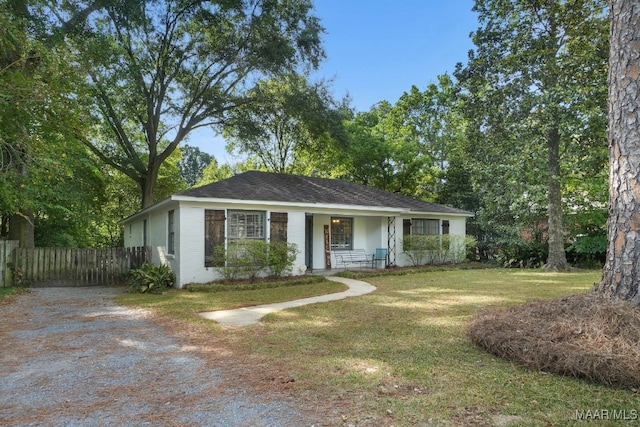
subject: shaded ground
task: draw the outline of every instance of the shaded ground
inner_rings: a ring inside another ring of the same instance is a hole
[[[318,416],[305,413],[292,400],[276,390],[258,390],[245,380],[251,376],[269,377],[269,372],[238,376],[231,357],[220,348],[190,344],[201,340],[188,340],[146,312],[116,305],[107,299],[123,291],[115,288],[42,288],[17,297],[0,307],[0,425],[103,426],[107,425],[130,426],[148,425],[177,426],[260,426],[311,425]],[[273,381],[282,386],[285,382],[273,373]]]

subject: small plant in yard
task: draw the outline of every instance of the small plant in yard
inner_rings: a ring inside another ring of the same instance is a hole
[[[0,287],[0,302],[2,302],[5,298],[7,299],[12,296],[23,292],[27,292],[28,291],[23,288],[19,287]]]
[[[140,268],[130,271],[127,280],[128,284],[132,290],[143,293],[148,292],[161,292],[173,286],[175,282],[175,275],[167,265],[156,266],[155,264],[145,263]]]
[[[269,277],[278,278],[290,274],[297,256],[298,252],[296,245],[285,242],[271,242],[269,245],[269,249],[267,261],[267,267],[269,271]]]

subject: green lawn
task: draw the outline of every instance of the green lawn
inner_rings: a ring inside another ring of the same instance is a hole
[[[599,425],[620,425],[630,421],[617,421],[612,418],[633,418],[640,415],[640,395],[541,372],[533,372],[487,354],[470,343],[465,335],[465,327],[475,314],[492,307],[511,305],[535,299],[555,298],[588,290],[600,277],[600,272],[547,273],[537,270],[469,270],[435,271],[398,276],[383,276],[364,279],[379,288],[374,293],[340,301],[306,306],[268,315],[261,325],[239,329],[230,329],[207,323],[207,332],[215,342],[233,343],[235,355],[259,360],[262,371],[271,367],[291,379],[286,390],[310,404],[337,408],[325,424],[392,425],[401,426],[424,425],[486,425],[561,426],[581,424],[576,417],[595,417]],[[257,303],[271,294],[283,299],[297,298],[292,288],[244,292],[226,302],[206,303],[212,308],[236,307],[244,299]],[[184,293],[186,299],[177,310],[163,310],[164,314],[187,318],[204,307],[196,294]],[[175,298],[171,296],[126,296],[128,303],[137,302],[146,307],[162,307],[162,298]],[[259,292],[261,297],[252,299],[251,292]]]

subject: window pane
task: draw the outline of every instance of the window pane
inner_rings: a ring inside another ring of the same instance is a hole
[[[174,233],[174,211],[172,210],[168,212],[168,245],[167,243],[168,249],[167,247],[169,255],[170,254],[174,254],[175,252],[174,239],[175,234]]]
[[[439,235],[439,220],[435,219],[417,219],[415,218],[411,220],[411,234],[418,235]]]
[[[228,221],[228,239],[256,239],[265,240],[265,212],[237,211],[230,211]]]
[[[353,249],[352,243],[353,241],[353,218],[331,218],[331,249],[336,250],[342,249],[347,250]]]

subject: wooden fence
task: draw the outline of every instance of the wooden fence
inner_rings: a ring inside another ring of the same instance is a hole
[[[12,280],[10,284],[36,287],[63,286],[67,287],[78,286],[100,286],[122,284],[126,275],[130,269],[137,268],[150,259],[150,248],[139,247],[131,248],[87,249],[67,248],[41,248],[29,249],[14,247],[9,260],[9,268]]]
[[[14,241],[0,240],[0,287],[11,286],[12,282],[12,278],[11,261],[13,252],[19,245],[19,241]]]

